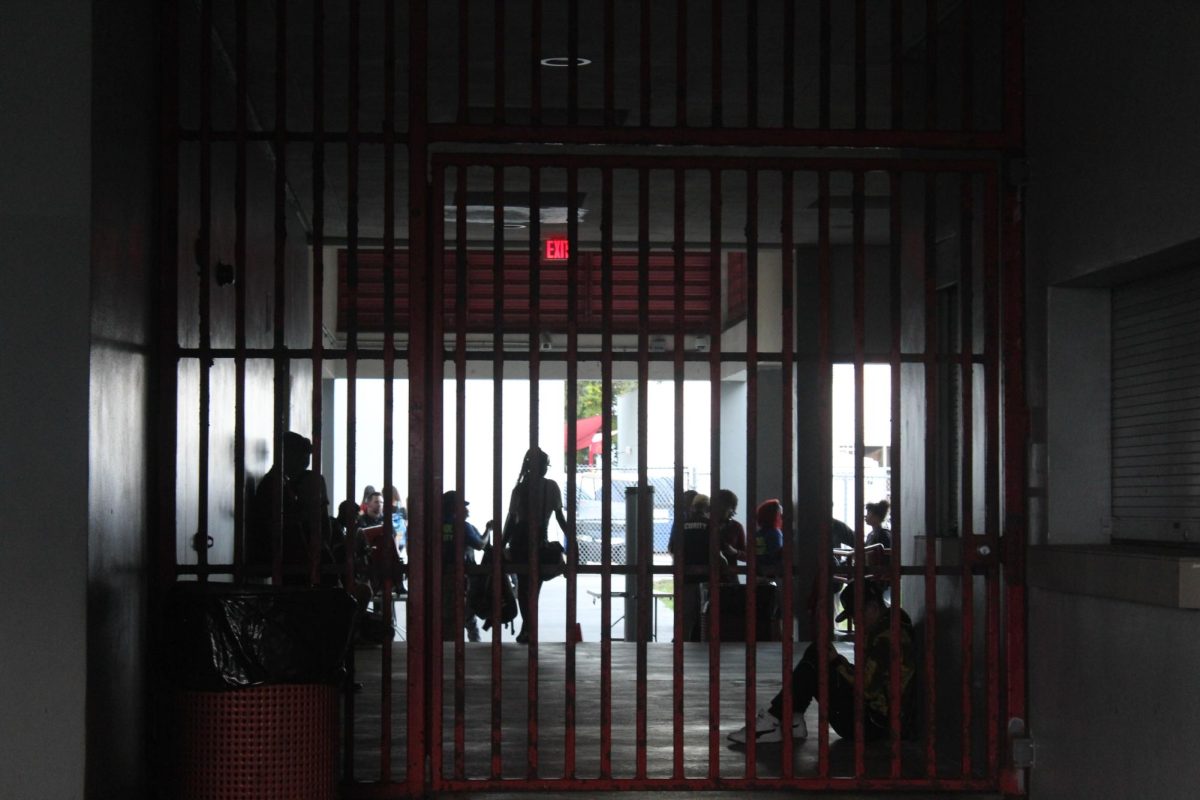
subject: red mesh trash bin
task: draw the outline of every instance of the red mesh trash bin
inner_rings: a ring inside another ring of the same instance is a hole
[[[334,687],[317,684],[282,684],[250,687],[233,691],[175,691],[172,796],[187,800],[322,800],[336,798],[336,756],[338,745],[338,690]]]

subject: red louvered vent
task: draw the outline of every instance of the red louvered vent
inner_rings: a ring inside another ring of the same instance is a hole
[[[538,281],[538,329],[546,331],[565,331],[568,324],[569,262],[543,262],[531,277],[528,253],[506,253],[501,274],[495,273],[492,251],[468,251],[461,269],[452,250],[444,256],[444,325],[449,331],[464,323],[466,331],[487,332],[494,330],[497,285],[501,286],[500,309],[502,327],[506,332],[531,330],[531,279]],[[677,319],[675,292],[676,266],[673,254],[651,254],[648,260],[648,330],[655,333],[673,332],[677,328],[698,334],[710,330],[713,314],[717,312],[708,253],[686,253],[683,262],[683,316]],[[340,250],[338,257],[338,331],[348,331],[352,322],[359,333],[375,333],[384,331],[384,254],[379,251],[357,252],[354,287],[350,287],[349,252]],[[635,253],[612,254],[612,296],[613,334],[637,333],[639,320],[639,259]],[[600,332],[603,318],[602,254],[583,251],[576,256],[577,324],[580,333]],[[407,251],[393,253],[394,284],[393,291],[394,329],[406,330],[410,323],[410,273]],[[728,253],[727,315],[723,328],[746,316],[744,253]],[[466,281],[460,297],[458,282],[460,271]]]

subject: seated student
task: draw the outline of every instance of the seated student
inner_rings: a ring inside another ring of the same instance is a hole
[[[330,519],[325,484],[321,474],[308,469],[312,451],[312,441],[296,432],[288,431],[283,438],[283,450],[255,488],[247,508],[247,564],[259,571],[272,571],[277,551],[284,571],[283,582],[290,585],[306,585],[310,583],[311,563],[320,561],[322,549],[330,540]],[[276,530],[281,538],[275,540]]]
[[[469,641],[474,642],[481,641],[475,616],[466,601],[467,577],[465,573],[461,589],[456,591],[454,583],[455,549],[455,517],[457,513],[458,499],[456,490],[449,490],[442,495],[442,562],[443,566],[442,587],[442,639],[448,641],[455,640],[454,622],[456,595],[461,593],[464,598],[464,625]],[[463,500],[463,540],[462,557],[465,564],[475,565],[475,560],[472,551],[484,549],[484,538],[473,524],[465,519],[469,514],[469,501]],[[485,536],[494,529],[494,521],[489,520],[485,527]]]
[[[900,614],[900,715],[902,732],[911,721],[914,665],[913,658],[913,630],[911,621],[903,609],[889,609],[883,598],[883,583],[868,580],[863,586],[864,598],[861,622],[866,632],[865,659],[862,672],[865,714],[864,735],[867,740],[886,738],[890,732],[891,665],[891,614]],[[815,642],[810,644],[792,673],[792,710],[784,709],[782,692],[776,695],[768,707],[759,709],[751,732],[746,726],[730,733],[728,737],[734,743],[744,744],[751,734],[759,744],[782,741],[783,726],[791,722],[793,739],[805,739],[808,734],[804,714],[818,692],[820,655]],[[828,666],[828,701],[827,718],[832,729],[843,738],[853,738],[855,734],[854,702],[855,666],[831,647],[825,656]]]
[[[776,575],[781,567],[784,542],[784,536],[781,528],[783,520],[781,503],[778,499],[772,498],[761,503],[756,510],[756,520],[757,526],[754,536],[754,549],[756,570],[759,578],[768,578]]]

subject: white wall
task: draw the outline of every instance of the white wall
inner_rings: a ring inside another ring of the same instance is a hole
[[[4,285],[0,297],[0,506],[5,509],[0,526],[0,575],[0,635],[5,643],[0,675],[0,798],[67,800],[84,796],[88,455],[91,72],[90,4],[51,1],[6,5],[0,32],[0,154],[0,267]]]

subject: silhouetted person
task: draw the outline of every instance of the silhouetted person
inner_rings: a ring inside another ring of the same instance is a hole
[[[259,482],[249,503],[247,533],[247,563],[258,569],[273,570],[275,554],[280,553],[285,584],[304,585],[310,583],[310,565],[315,561],[319,563],[330,538],[329,506],[324,480],[320,474],[308,469],[312,451],[311,440],[290,430],[283,436],[283,452],[277,455],[275,463]]]
[[[879,582],[869,581],[864,586],[864,603],[861,623],[866,631],[865,660],[862,672],[864,704],[864,737],[869,740],[887,737],[890,729],[891,673],[891,613],[900,614],[900,716],[902,734],[911,722],[913,659],[912,647],[913,633],[911,620],[902,609],[889,609],[883,599],[883,589]],[[831,728],[841,737],[849,739],[855,736],[854,700],[855,666],[831,646],[824,656],[828,664],[828,703],[827,716]],[[792,735],[797,741],[808,737],[804,713],[817,695],[821,655],[815,642],[809,645],[792,674]],[[788,717],[783,706],[783,697],[780,691],[768,706],[760,709],[754,721],[753,734],[758,743],[779,742]],[[747,726],[728,734],[731,741],[744,745],[748,735]]]
[[[552,513],[564,534],[570,535],[563,509],[561,491],[557,483],[545,477],[549,464],[549,459],[545,452],[536,447],[529,450],[524,457],[518,481],[511,494],[509,508],[503,530],[503,544],[508,553],[509,560],[518,565],[529,565],[529,546],[536,548],[538,565],[561,564],[563,549],[548,547],[548,523]],[[540,592],[543,572],[540,568],[537,575],[517,573],[518,603],[522,619],[521,629],[516,641],[523,643],[528,641],[529,633],[527,622],[532,603],[531,591]]]

